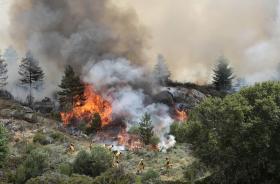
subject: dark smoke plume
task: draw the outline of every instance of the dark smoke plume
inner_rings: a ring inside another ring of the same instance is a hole
[[[116,7],[108,0],[18,0],[14,0],[11,10],[10,31],[12,40],[16,48],[22,51],[30,50],[39,60],[44,62],[43,66],[50,62],[60,67],[66,64],[70,64],[78,68],[89,61],[97,61],[103,59],[110,59],[118,57],[125,57],[136,63],[140,63],[144,61],[144,57],[145,39],[146,35],[145,30],[139,23],[136,15],[133,10],[126,9],[121,10]]]

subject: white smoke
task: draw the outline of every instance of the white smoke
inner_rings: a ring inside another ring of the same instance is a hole
[[[248,62],[246,63],[246,67],[253,66],[258,69],[259,72],[257,72],[251,73],[245,76],[246,80],[250,83],[253,83],[257,81],[259,82],[268,80],[277,79],[278,77],[277,75],[279,71],[276,71],[280,68],[276,67],[276,63],[280,63],[280,55],[279,51],[280,47],[280,1],[278,0],[277,15],[271,30],[270,31],[270,37],[267,39],[261,41],[249,48],[245,51],[245,57]],[[264,67],[264,63],[265,65],[267,67]]]
[[[104,60],[96,63],[88,69],[89,65],[86,66],[84,70],[85,72],[84,81],[93,85],[103,96],[112,103],[113,117],[123,117],[125,122],[127,123],[127,129],[134,125],[138,124],[145,113],[151,115],[152,124],[154,127],[154,132],[161,140],[160,147],[168,147],[169,141],[166,137],[169,132],[169,128],[173,121],[169,114],[169,107],[160,103],[149,103],[147,99],[150,96],[145,89],[137,87],[137,83],[149,83],[153,81],[151,76],[147,74],[143,68],[131,64],[128,60],[121,58],[114,60]],[[172,140],[173,143],[175,140]]]
[[[169,149],[175,146],[176,142],[175,137],[172,135],[170,135],[168,136],[162,140],[160,144],[159,145],[161,151],[164,152],[165,152]]]

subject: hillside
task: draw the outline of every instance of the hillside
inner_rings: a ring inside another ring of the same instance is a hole
[[[50,151],[51,163],[50,172],[59,172],[60,165],[64,163],[72,163],[79,151],[84,150],[90,151],[91,138],[85,135],[77,136],[71,135],[65,131],[60,122],[53,119],[45,117],[43,114],[35,112],[29,108],[23,106],[16,102],[9,100],[0,99],[0,122],[5,126],[8,131],[9,139],[9,154],[6,162],[4,166],[0,171],[1,179],[2,183],[12,183],[16,170],[31,150],[37,147],[41,147]],[[131,151],[123,151],[123,155],[120,164],[124,169],[126,173],[132,173],[136,174],[137,166],[141,158],[142,160],[143,158],[146,166],[145,171],[151,169],[160,174],[160,179],[163,181],[168,181],[173,182],[182,180],[184,176],[185,167],[189,165],[193,160],[187,144],[177,144],[176,146],[166,153],[154,151],[148,148],[144,148],[135,152]],[[172,169],[168,171],[164,168],[165,160],[166,157],[170,158],[173,165]],[[67,153],[67,148],[70,143],[73,143],[75,147],[75,151],[72,153]],[[94,143],[94,146],[102,144]]]

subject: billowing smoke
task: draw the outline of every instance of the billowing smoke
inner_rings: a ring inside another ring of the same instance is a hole
[[[165,56],[174,79],[185,81],[194,81],[207,82],[211,76],[211,72],[218,58],[222,55],[226,56],[229,60],[234,69],[235,74],[239,77],[245,78],[250,83],[262,80],[266,80],[274,78],[276,66],[280,61],[279,28],[279,0],[175,0],[156,0],[150,1],[140,0],[122,0],[123,5],[135,7],[140,18],[150,30],[153,38],[151,44],[153,47],[150,54],[151,58],[155,58],[157,53],[161,53]]]
[[[60,70],[57,65],[84,63],[89,60],[110,59],[117,57],[125,57],[134,62],[141,62],[146,61],[143,54],[146,43],[146,33],[143,27],[139,25],[136,15],[132,10],[127,10],[127,6],[134,7],[142,23],[144,23],[152,37],[149,42],[148,61],[154,61],[157,53],[163,53],[172,73],[172,78],[177,80],[208,82],[211,76],[211,71],[218,57],[224,55],[229,59],[237,76],[244,78],[251,83],[257,81],[275,78],[276,67],[280,60],[279,51],[279,0],[214,0],[205,0],[201,1],[193,0],[176,0],[172,1],[164,0],[145,1],[133,0],[85,0],[81,1],[13,0],[9,32],[13,43],[22,50],[32,50],[47,70],[47,76],[56,76],[51,83],[57,84],[57,74]],[[144,62],[153,65],[155,62]]]
[[[110,0],[84,0],[80,1],[66,0],[13,0],[10,13],[10,23],[9,32],[12,40],[13,46],[23,54],[27,51],[31,51],[36,59],[39,60],[46,74],[47,80],[46,91],[53,91],[60,79],[63,69],[66,64],[72,65],[77,72],[80,72],[81,67],[89,61],[95,62],[104,59],[110,59],[120,57],[124,57],[129,59],[135,63],[143,63],[145,59],[144,53],[146,33],[145,29],[138,23],[137,17],[133,10],[125,9],[121,10],[113,5]]]
[[[127,125],[127,129],[134,125],[138,124],[145,113],[150,114],[154,129],[155,134],[162,140],[160,145],[164,150],[175,144],[174,139],[167,139],[166,137],[169,132],[169,128],[173,121],[169,114],[169,107],[160,103],[153,103],[150,99],[149,101],[150,95],[144,88],[140,88],[136,85],[139,84],[147,83],[147,86],[152,85],[153,81],[152,76],[145,72],[144,68],[131,64],[127,59],[120,58],[113,60],[103,60],[91,66],[92,67],[86,66],[84,70],[84,81],[91,84],[97,88],[95,89],[102,92],[103,97],[111,102],[113,111],[113,117],[123,117],[123,119]]]

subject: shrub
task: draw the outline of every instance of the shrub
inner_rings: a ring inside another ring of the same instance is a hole
[[[18,184],[25,183],[28,179],[41,175],[49,166],[49,157],[47,152],[41,149],[36,149],[30,152],[30,153],[24,161],[18,168],[16,172],[16,183],[20,183]]]
[[[189,165],[185,168],[184,177],[188,180],[186,181],[190,181],[190,183],[193,183],[199,181],[199,179],[206,175],[207,169],[202,163],[196,160],[191,164]]]
[[[74,161],[73,166],[73,171],[76,173],[88,175],[92,175],[91,174],[93,168],[92,167],[92,162],[90,153],[87,152],[83,150],[79,152]]]
[[[50,135],[50,136],[54,141],[59,142],[63,142],[65,138],[64,134],[63,134],[60,132],[52,132]]]
[[[135,183],[135,175],[131,174],[125,174],[123,168],[113,168],[108,170],[99,176],[94,179],[94,184],[128,184]]]
[[[155,135],[153,135],[150,140],[150,144],[153,145],[158,145],[160,141],[159,137]]]
[[[141,181],[145,184],[151,184],[158,183],[160,181],[160,177],[159,173],[151,169],[149,169],[149,170],[144,173],[143,172],[142,179]]]
[[[69,179],[69,177],[64,175],[62,175],[58,173],[47,173],[41,176],[38,176],[34,178],[29,179],[26,183],[27,184],[67,184]]]
[[[65,175],[70,176],[72,174],[73,170],[72,165],[68,163],[63,163],[59,165],[59,169],[60,173]]]
[[[37,132],[33,138],[33,142],[36,143],[40,143],[41,145],[45,145],[50,144],[50,140],[47,136],[40,132]]]
[[[112,166],[113,157],[111,152],[105,148],[101,147],[93,147],[93,148],[90,153],[83,151],[79,152],[73,163],[73,168],[75,173],[83,174],[95,177],[106,171],[106,170]]]
[[[3,161],[4,162],[8,153],[8,149],[7,144],[8,143],[7,132],[3,125],[0,125],[0,167],[4,166],[3,165]]]
[[[81,175],[77,175],[75,174],[69,178],[67,182],[68,183],[63,183],[66,184],[94,184],[94,182],[92,178],[87,176]]]
[[[210,98],[205,101],[191,113],[187,134],[188,140],[193,146],[193,151],[196,156],[212,170],[211,180],[215,183],[277,183],[280,179],[280,114],[280,82],[267,82],[242,90],[236,94],[227,96],[223,99],[215,98]]]
[[[26,154],[30,154],[32,150],[36,150],[34,149],[38,148],[38,145],[37,145],[33,143],[29,143],[31,144],[27,144],[25,147],[25,150],[24,150]]]
[[[187,141],[187,137],[186,133],[188,128],[188,123],[186,122],[184,123],[176,122],[172,124],[170,128],[170,134],[175,136],[177,142],[179,143],[183,143]]]

